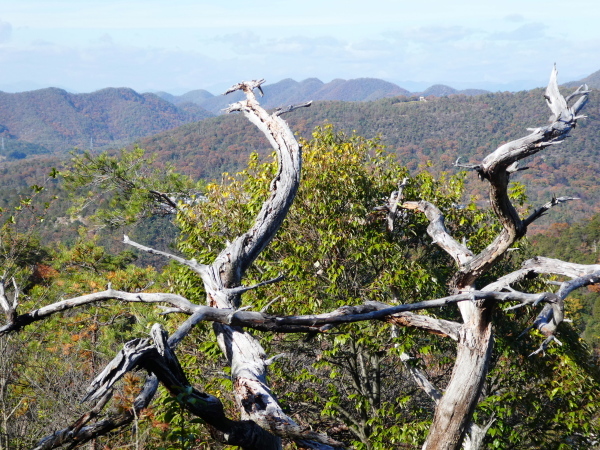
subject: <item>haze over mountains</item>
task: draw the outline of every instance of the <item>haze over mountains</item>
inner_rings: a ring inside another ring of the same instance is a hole
[[[393,83],[373,78],[362,78],[350,80],[336,79],[326,84],[316,78],[310,78],[300,82],[290,79],[285,79],[277,83],[265,85],[263,89],[269,93],[262,102],[263,106],[269,109],[309,101],[372,101],[384,98],[402,96],[444,96],[456,94],[475,95],[486,93],[487,91],[475,89],[469,89],[460,91],[446,85],[435,85],[422,92],[412,93]],[[177,105],[183,102],[192,102],[215,114],[220,114],[229,104],[243,99],[243,94],[239,92],[226,96],[219,95],[215,96],[204,90],[195,90],[179,96],[174,96],[164,92],[158,92],[157,95]]]
[[[596,89],[600,89],[600,70],[599,70],[586,77],[582,79],[577,81],[572,81],[567,83],[563,86],[570,87],[577,87],[583,84],[587,84],[589,88]]]

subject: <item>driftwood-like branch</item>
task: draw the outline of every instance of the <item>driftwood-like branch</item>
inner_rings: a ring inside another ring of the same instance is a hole
[[[241,303],[239,288],[246,271],[272,239],[285,218],[299,187],[301,166],[301,149],[290,129],[277,113],[270,115],[256,102],[253,90],[259,88],[264,80],[240,83],[227,91],[242,90],[247,99],[231,105],[226,112],[240,111],[263,132],[276,152],[278,161],[278,169],[270,185],[270,193],[249,230],[235,239],[223,249],[211,265],[201,274],[207,295],[207,304],[216,308],[232,310],[239,308]],[[308,440],[336,446],[335,442],[325,436],[303,430],[291,418],[286,415],[269,389],[267,381],[267,356],[258,341],[248,333],[239,328],[230,325],[214,324],[218,344],[230,363],[235,401],[243,419],[252,421],[272,434],[273,439],[263,439],[262,445],[265,450],[278,450],[282,448],[280,437]]]
[[[300,108],[310,107],[312,104],[312,100],[307,102],[296,105],[290,105],[286,107],[281,108],[277,108],[275,112],[274,111],[274,115],[279,116],[286,114]]]
[[[112,397],[112,392],[107,392],[96,404],[95,406],[85,413],[72,425],[62,430],[57,431],[50,436],[43,438],[33,449],[52,449],[70,443],[83,443],[89,441],[81,435],[82,428],[99,415],[104,407]]]
[[[12,302],[9,298],[6,288],[6,282],[7,284],[6,274],[0,278],[0,307],[3,311],[5,316],[8,323],[12,322],[16,319],[17,315],[18,302],[19,294],[19,289],[16,282],[14,278],[10,278],[13,285],[13,297]]]
[[[463,168],[471,170],[479,171],[481,169],[481,165],[479,164],[466,164],[460,163],[461,156],[460,158],[459,156],[453,164],[454,167]]]
[[[293,201],[299,185],[301,166],[301,149],[288,125],[276,114],[270,115],[259,105],[252,90],[260,87],[264,80],[240,83],[234,86],[228,91],[241,90],[246,94],[247,99],[230,105],[226,112],[241,111],[267,138],[277,154],[278,160],[278,170],[270,185],[271,195],[264,203],[256,218],[254,225],[245,233],[236,239],[220,254],[214,264],[220,263],[221,258],[231,259],[232,271],[238,277],[246,271],[260,253],[271,240],[283,221]]]
[[[399,311],[392,314],[386,315],[379,319],[395,325],[420,329],[437,335],[450,338],[458,342],[461,325],[459,323],[425,315],[421,315],[410,312],[415,310],[408,309],[403,311]],[[385,311],[392,312],[391,308],[396,307],[382,303],[373,301],[369,301],[365,303],[365,307],[372,307],[379,311]],[[319,328],[322,329],[328,327],[328,324]],[[409,307],[410,303],[400,306]],[[473,296],[468,296],[470,302]]]
[[[571,280],[560,283],[560,287],[556,294],[550,293],[545,293],[544,298],[533,302],[534,307],[542,300],[545,304],[532,325],[521,334],[524,334],[534,327],[547,337],[540,347],[529,356],[544,352],[551,341],[559,342],[555,335],[557,328],[564,319],[564,301],[571,292],[582,287],[600,283],[600,265],[587,265],[570,263],[550,258],[536,257],[524,262],[521,269],[505,276],[488,286],[495,289],[509,289],[510,285],[539,274],[547,274],[565,276],[571,278]],[[526,301],[506,309],[508,310],[515,309],[532,303]]]
[[[479,177],[490,182],[489,197],[492,208],[502,226],[502,231],[481,253],[472,256],[460,251],[456,243],[447,238],[441,246],[461,265],[449,283],[454,293],[474,291],[476,281],[500,260],[518,239],[524,236],[530,223],[544,211],[535,213],[528,219],[522,221],[508,194],[510,175],[519,169],[518,162],[549,146],[562,142],[576,125],[579,112],[586,102],[587,93],[581,90],[576,93],[581,97],[571,108],[558,89],[556,68],[553,68],[545,96],[546,100],[553,113],[550,125],[533,129],[528,136],[506,143],[484,158],[482,163],[469,168],[477,171]],[[463,440],[478,400],[488,368],[493,345],[492,334],[492,319],[495,302],[484,301],[471,303],[463,302],[459,304],[464,324],[461,330],[452,377],[436,410],[429,435],[424,445],[424,450],[456,449]],[[437,234],[446,238],[447,233],[441,230]],[[544,306],[551,309],[558,307],[554,304]]]
[[[226,91],[223,95],[227,95],[236,91],[240,90],[247,94],[249,93],[253,95],[252,91],[255,89],[259,90],[261,96],[264,96],[264,92],[262,90],[262,85],[267,80],[263,79],[258,80],[246,81],[238,83],[233,86]],[[230,112],[230,106],[224,112]]]
[[[566,276],[572,278],[576,278],[591,274],[600,270],[600,265],[596,264],[588,265],[572,263],[567,262],[556,259],[539,256],[525,261],[522,265],[523,270],[530,270],[540,274],[552,274]]]
[[[573,107],[569,107],[566,100],[560,93],[558,88],[556,67],[554,67],[544,97],[553,114],[551,118],[552,124],[537,128],[530,135],[503,145],[483,160],[482,169],[488,176],[493,175],[493,171],[504,170],[515,162],[521,160],[538,152],[544,148],[566,138],[569,132],[576,125],[579,112],[585,104],[589,91],[576,91],[581,98]]]
[[[433,400],[437,404],[442,397],[442,392],[430,382],[425,373],[412,362],[413,358],[407,353],[403,352],[400,357],[403,362],[406,369],[408,370],[418,387],[425,392],[427,396]]]
[[[494,412],[486,424],[486,425],[482,427],[473,422],[472,422],[468,428],[467,435],[465,436],[465,440],[463,444],[463,450],[479,450],[484,449],[484,440],[487,433],[495,421],[495,414]]]
[[[526,304],[544,302],[544,294],[530,294],[519,292],[498,292],[476,291],[425,301],[392,306],[377,302],[367,302],[363,305],[351,306],[344,306],[330,312],[312,315],[278,316],[256,311],[225,309],[193,304],[183,297],[173,294],[147,293],[130,293],[109,289],[109,290],[61,301],[18,316],[16,321],[0,328],[0,336],[18,331],[27,325],[46,318],[55,313],[96,302],[114,299],[121,301],[151,303],[164,302],[172,304],[178,312],[194,316],[193,324],[203,321],[208,321],[224,325],[250,328],[258,330],[286,333],[309,332],[324,332],[330,329],[330,325],[339,325],[363,321],[382,320],[398,325],[414,327],[457,340],[461,325],[455,322],[411,313],[413,311],[438,308],[453,304],[486,300],[504,303],[517,301]],[[183,334],[176,334],[179,340]]]
[[[182,405],[192,413],[201,418],[223,434],[225,443],[253,450],[261,450],[266,433],[264,428],[251,421],[235,421],[226,417],[222,403],[217,397],[200,392],[191,386],[173,351],[174,342],[180,339],[168,339],[165,331],[159,324],[155,324],[152,329],[153,344],[147,339],[136,339],[127,343],[114,359],[92,383],[84,400],[93,400],[104,396],[123,375],[135,368],[143,368],[157,376],[160,381],[169,391],[180,400]],[[307,440],[337,448],[344,448],[343,444],[318,433],[285,423],[274,423],[267,431],[295,440]]]
[[[533,213],[532,213],[525,219],[523,221],[524,226],[528,226],[536,220],[541,217],[549,210],[553,207],[561,203],[574,200],[580,200],[576,197],[562,196],[564,197],[553,197],[551,200],[540,207],[535,209]]]
[[[469,261],[467,265],[459,270],[453,282],[457,289],[462,289],[473,284],[476,280],[501,258],[510,246],[527,232],[527,226],[552,206],[567,199],[562,197],[549,206],[545,205],[525,220],[521,220],[508,195],[508,187],[510,174],[520,160],[537,153],[548,146],[562,142],[576,125],[579,118],[578,112],[584,107],[589,92],[585,90],[579,90],[573,95],[581,97],[572,108],[568,106],[567,101],[560,93],[558,89],[556,68],[553,68],[545,95],[546,101],[553,113],[552,121],[550,125],[533,129],[531,134],[523,138],[504,144],[485,158],[477,169],[480,176],[488,180],[490,184],[490,202],[495,213],[503,226],[503,230],[493,242],[483,251]]]
[[[408,183],[408,178],[404,178],[398,185],[398,190],[391,193],[386,208],[388,212],[387,217],[387,230],[390,234],[394,228],[394,224],[396,217],[397,213],[398,205],[401,204],[404,198],[403,191]]]
[[[555,335],[558,327],[564,320],[564,302],[567,296],[574,290],[586,286],[600,283],[600,269],[598,271],[575,278],[569,281],[564,282],[556,294],[550,294],[555,297],[550,299],[545,305],[534,321],[532,327],[538,329],[543,335],[547,337],[538,350],[532,353],[531,356],[541,352],[544,352],[550,342],[554,341],[562,345]]]
[[[86,425],[92,418],[96,417],[104,405],[103,401],[109,399],[104,397],[89,411],[72,425],[64,429],[55,432],[39,441],[33,450],[47,450],[57,448],[70,443],[70,448],[77,447],[97,437],[128,425],[138,417],[141,411],[149,405],[155,394],[158,388],[158,380],[154,375],[147,378],[143,388],[134,401],[131,409],[125,410],[119,414],[112,416],[90,425]]]
[[[124,347],[91,384],[83,401],[97,400],[96,405],[72,425],[41,440],[35,448],[40,450],[55,448],[69,443],[73,446],[78,446],[113,430],[127,425],[139,416],[140,412],[150,404],[158,388],[159,378],[151,373],[146,379],[144,387],[133,403],[132,408],[124,411],[117,415],[88,426],[87,423],[98,415],[112,395],[112,387],[125,373],[141,366],[139,362],[144,353],[151,354],[152,350],[148,344],[148,340],[136,339],[127,343]],[[152,331],[155,339],[161,341],[161,349],[158,353],[164,357],[166,352],[165,347],[169,347],[169,364],[175,368],[175,372],[180,378],[185,380],[185,376],[170,349],[175,347],[191,330],[201,319],[201,315],[196,313],[186,320],[166,342],[166,335],[160,327],[153,327]],[[163,376],[162,382],[172,383],[173,379],[160,372]]]
[[[126,302],[163,303],[168,303],[175,307],[181,312],[192,314],[197,311],[198,306],[192,303],[184,297],[174,294],[162,293],[131,293],[110,289],[107,290],[60,301],[20,315],[15,316],[13,321],[6,324],[0,328],[0,336],[17,331],[30,324],[44,319],[54,314],[81,306],[96,302],[105,301],[113,299]]]
[[[171,254],[154,249],[140,244],[136,242],[131,240],[126,234],[123,238],[123,243],[130,245],[140,250],[148,253],[162,256],[175,261],[190,268],[195,272],[199,274],[206,270],[206,266],[202,264],[197,263],[195,259],[190,260]]]
[[[594,264],[589,265],[566,262],[561,260],[538,256],[522,262],[522,268],[504,276],[492,283],[486,286],[483,290],[490,291],[501,291],[505,289],[510,289],[511,285],[519,282],[527,278],[532,278],[540,274],[547,274],[565,276],[573,279],[593,274],[600,271],[600,264]],[[562,286],[563,283],[558,283]]]
[[[150,194],[160,203],[165,203],[164,208],[168,213],[173,214],[178,211],[178,206],[176,200],[165,193],[154,190],[149,190]]]
[[[454,239],[447,230],[444,223],[444,217],[439,209],[428,201],[421,201],[417,202],[404,202],[401,206],[407,209],[417,210],[425,214],[431,223],[426,230],[435,243],[443,249],[456,261],[458,265],[463,265],[470,261],[473,257],[473,253],[465,246]]]

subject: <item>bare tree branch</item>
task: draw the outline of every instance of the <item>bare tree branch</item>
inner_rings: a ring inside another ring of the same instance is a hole
[[[576,125],[579,111],[585,103],[588,94],[580,91],[581,97],[571,109],[558,90],[556,67],[551,74],[545,97],[553,115],[550,125],[534,129],[528,136],[506,143],[484,158],[481,164],[471,167],[477,171],[480,178],[488,180],[490,184],[489,197],[492,208],[503,228],[500,234],[478,255],[467,257],[464,252],[455,256],[451,253],[460,266],[450,283],[454,293],[473,290],[476,281],[502,258],[515,241],[525,235],[529,222],[521,220],[508,194],[510,174],[518,169],[517,164],[520,160],[535,154],[548,146],[562,142]],[[495,302],[463,302],[459,304],[464,323],[460,334],[454,369],[445,394],[436,409],[430,433],[423,448],[427,450],[455,449],[463,440],[479,397],[488,368],[493,345],[492,334],[492,319]],[[442,244],[455,252],[459,249],[456,243]],[[552,309],[559,308],[555,304],[544,307]]]
[[[469,425],[468,433],[465,437],[465,440],[463,444],[463,450],[479,450],[484,448],[484,440],[487,433],[495,421],[495,414],[492,414],[486,425],[482,427],[473,422]]]
[[[309,101],[304,103],[296,105],[290,105],[286,107],[282,108],[277,108],[274,114],[278,116],[280,116],[284,114],[286,114],[300,108],[309,107],[312,105],[312,101]]]
[[[550,125],[534,129],[531,134],[523,138],[504,144],[484,159],[480,168],[480,175],[490,182],[490,202],[504,229],[500,234],[483,252],[472,258],[467,267],[461,269],[455,277],[454,284],[459,288],[471,285],[499,259],[514,242],[526,233],[527,227],[536,217],[536,215],[525,221],[521,220],[508,195],[509,169],[515,163],[538,152],[544,148],[562,141],[575,126],[579,118],[576,114],[584,105],[586,101],[578,102],[574,107],[569,108],[566,101],[558,91],[556,67],[552,71],[546,94],[546,100],[555,117]],[[578,95],[587,98],[587,92],[581,91]]]
[[[417,210],[425,214],[430,222],[427,231],[434,241],[434,243],[438,245],[443,249],[456,261],[459,266],[467,263],[473,258],[473,254],[468,248],[457,241],[451,236],[445,227],[444,222],[444,217],[439,209],[428,201],[420,201],[418,202],[403,202],[402,207],[408,209]]]
[[[330,312],[312,315],[278,316],[256,311],[225,309],[194,304],[179,295],[158,293],[129,293],[110,289],[104,291],[61,301],[18,316],[15,321],[0,328],[0,336],[18,331],[27,325],[46,318],[55,313],[96,302],[115,299],[120,301],[131,302],[155,303],[159,302],[170,303],[181,313],[193,315],[195,322],[206,321],[237,327],[246,327],[258,330],[287,333],[308,332],[326,332],[331,326],[362,321],[383,320],[399,325],[418,328],[457,340],[461,327],[458,323],[423,315],[411,314],[410,311],[438,308],[462,302],[493,301],[502,303],[518,301],[524,304],[531,304],[546,301],[545,293],[531,294],[514,291],[506,292],[476,291],[435,299],[392,306],[377,302],[367,302],[363,305],[351,306],[344,306]]]
[[[123,238],[123,243],[130,245],[138,249],[148,253],[163,256],[167,258],[175,261],[192,269],[195,273],[201,274],[205,270],[207,266],[200,264],[194,259],[190,260],[174,255],[151,248],[140,244],[133,241],[125,234]]]
[[[411,360],[415,359],[407,353],[403,352],[400,357],[403,362],[405,367],[409,372],[417,385],[422,390],[437,404],[438,404],[443,395],[441,391],[431,383],[423,371],[416,366]]]
[[[561,275],[573,278],[577,278],[586,275],[588,275],[600,270],[600,265],[596,264],[590,265],[571,263],[556,259],[539,256],[526,261],[522,264],[522,268],[526,270],[531,270],[541,274],[550,274]]]
[[[75,308],[81,306],[96,302],[114,299],[127,302],[137,302],[152,303],[163,302],[171,304],[183,312],[190,314],[195,313],[199,305],[195,305],[185,298],[176,294],[158,293],[131,293],[107,289],[107,290],[60,301],[40,308],[27,313],[15,316],[13,321],[6,324],[0,328],[0,336],[19,330],[28,325],[37,321],[42,320],[56,313]]]
[[[523,220],[523,224],[527,227],[529,225],[534,221],[541,217],[549,210],[553,207],[561,203],[574,200],[579,200],[579,198],[573,197],[564,196],[562,197],[554,197],[547,203],[540,207],[535,209],[533,213],[530,214],[527,218]]]
[[[403,194],[404,187],[406,187],[408,183],[408,178],[404,178],[398,185],[398,190],[391,193],[389,198],[387,207],[388,211],[387,218],[387,231],[392,232],[394,228],[394,222],[396,218],[398,205],[402,203],[404,197]]]
[[[104,395],[124,374],[137,367],[142,367],[157,376],[163,385],[174,395],[181,399],[183,405],[190,411],[224,434],[226,443],[256,450],[263,448],[261,443],[265,436],[265,429],[279,436],[296,440],[310,440],[335,447],[344,448],[344,444],[320,434],[300,427],[295,424],[275,421],[267,428],[262,423],[260,427],[252,421],[234,421],[226,417],[221,401],[216,397],[198,391],[190,385],[172,349],[178,338],[167,339],[166,333],[159,324],[155,324],[152,329],[153,345],[146,339],[142,340],[138,339],[128,342],[114,359],[92,383],[84,400],[93,400]]]
[[[156,392],[158,385],[158,378],[151,376],[146,379],[144,387],[134,401],[132,408],[128,409],[117,415],[111,416],[103,420],[87,426],[80,427],[81,422],[89,416],[93,417],[98,406],[102,404],[102,400],[93,408],[72,425],[62,430],[57,431],[39,441],[34,450],[46,450],[60,447],[66,444],[70,444],[69,448],[73,448],[81,445],[93,439],[130,424],[141,411],[149,405]]]

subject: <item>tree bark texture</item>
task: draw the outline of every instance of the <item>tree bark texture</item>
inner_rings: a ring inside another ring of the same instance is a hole
[[[528,224],[533,220],[522,220],[509,198],[508,191],[510,175],[518,170],[519,161],[551,145],[562,142],[576,125],[579,111],[585,104],[588,90],[578,89],[575,94],[581,96],[573,107],[569,107],[566,99],[559,93],[556,68],[553,68],[545,95],[546,101],[553,114],[550,125],[534,129],[530,135],[503,145],[485,158],[480,165],[473,166],[481,178],[490,182],[489,196],[491,205],[503,229],[493,242],[478,255],[472,255],[448,234],[443,225],[439,225],[439,214],[424,205],[418,208],[426,214],[432,224],[428,231],[436,243],[449,253],[457,261],[459,268],[451,282],[451,288],[455,293],[473,291],[477,280],[502,258],[508,249],[526,233]],[[423,448],[427,450],[452,450],[460,448],[479,398],[487,374],[493,346],[492,319],[495,303],[487,301],[476,301],[471,303],[464,302],[458,305],[463,319],[462,329],[459,335],[456,358],[453,373],[444,395],[437,406],[432,426]],[[547,305],[548,310],[540,321],[547,322],[558,315],[562,305]],[[556,328],[553,321],[546,329],[549,336]]]

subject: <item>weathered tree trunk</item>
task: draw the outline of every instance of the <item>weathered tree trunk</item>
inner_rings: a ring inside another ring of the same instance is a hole
[[[429,231],[435,242],[454,258],[459,268],[451,282],[453,293],[474,291],[476,281],[501,259],[514,242],[524,236],[530,223],[543,213],[536,211],[525,220],[521,219],[510,199],[508,193],[510,175],[518,170],[518,163],[521,159],[534,154],[551,145],[560,143],[575,126],[578,118],[577,114],[586,102],[587,92],[578,89],[574,95],[583,95],[571,108],[558,90],[556,69],[553,69],[545,96],[553,115],[551,125],[534,129],[530,135],[503,145],[486,157],[480,165],[469,166],[479,173],[480,178],[488,180],[490,184],[489,196],[491,205],[503,229],[494,241],[478,255],[474,255],[450,236],[443,224],[443,218],[438,210],[427,202],[411,203],[408,207],[423,211],[431,222]],[[456,359],[451,379],[442,398],[437,406],[432,426],[423,448],[427,450],[456,450],[461,446],[479,398],[487,373],[493,346],[492,323],[494,303],[475,300],[471,302],[458,304],[464,321],[459,336]],[[556,327],[547,327],[549,333],[553,333]]]
[[[493,345],[491,315],[492,306],[480,307],[472,303],[464,302],[460,306],[464,317],[469,317],[468,322],[464,324],[459,334],[455,364],[451,379],[442,398],[437,405],[433,422],[424,449],[448,450],[460,448],[479,398],[488,370]]]

